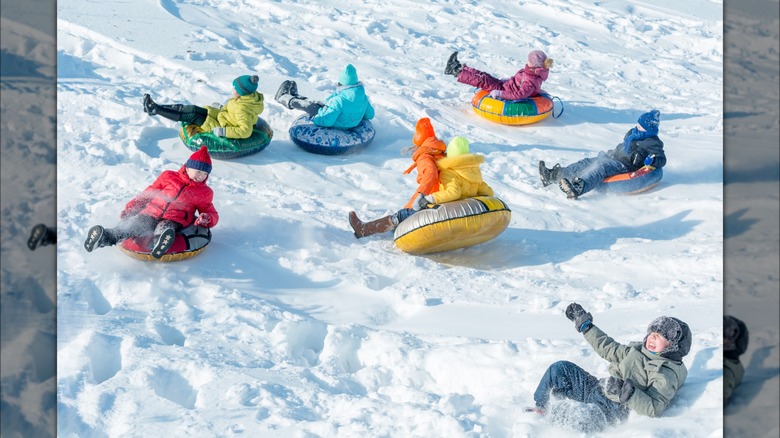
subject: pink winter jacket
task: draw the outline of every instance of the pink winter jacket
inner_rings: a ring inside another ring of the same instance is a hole
[[[486,73],[467,66],[464,66],[457,78],[458,82],[474,86],[488,91],[497,90],[503,90],[501,100],[515,100],[524,99],[536,95],[540,91],[542,83],[548,78],[549,73],[549,69],[545,68],[536,68],[526,65],[523,69],[519,70],[514,76],[506,80],[498,79]]]

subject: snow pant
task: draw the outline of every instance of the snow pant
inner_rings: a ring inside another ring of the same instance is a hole
[[[159,220],[157,218],[144,214],[138,214],[122,219],[114,228],[105,230],[110,237],[107,244],[112,245],[125,239],[132,237],[160,236],[166,229],[172,229],[177,233],[183,226],[175,221],[165,219]]]
[[[583,159],[560,169],[557,175],[558,179],[566,179],[572,182],[574,178],[580,178],[584,183],[582,191],[579,195],[584,194],[592,190],[602,189],[604,185],[603,180],[610,176],[628,172],[628,167],[620,161],[609,157],[606,153],[600,152],[596,157]]]
[[[291,99],[288,106],[292,109],[300,110],[305,112],[311,117],[315,117],[318,113],[321,108],[325,106],[322,102],[311,100],[305,97],[296,96]]]
[[[495,90],[503,90],[504,81],[484,72],[472,68],[464,65],[456,80],[461,83],[470,85],[481,88],[481,89],[490,91]]]
[[[597,378],[591,375],[575,364],[567,361],[558,361],[549,366],[533,395],[538,409],[547,410],[551,394],[584,403],[594,404],[603,412],[610,424],[626,420],[630,412],[628,408],[607,398],[604,394]]]
[[[200,126],[204,124],[208,116],[208,109],[194,105],[172,104],[174,105],[157,105],[156,114],[173,121],[180,122],[184,122],[188,124]]]

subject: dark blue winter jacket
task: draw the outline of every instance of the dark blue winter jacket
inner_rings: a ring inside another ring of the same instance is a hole
[[[620,161],[628,167],[629,171],[634,171],[644,166],[645,158],[651,155],[655,155],[651,164],[654,168],[662,168],[666,163],[666,159],[664,151],[664,144],[658,137],[653,135],[642,139],[630,141],[629,147],[627,153],[623,141],[612,150],[607,153],[610,157]],[[632,135],[633,130],[629,130],[624,137],[624,141],[628,137]]]

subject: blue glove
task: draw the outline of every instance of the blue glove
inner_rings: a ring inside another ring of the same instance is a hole
[[[650,154],[652,155],[649,155],[645,158],[644,163],[645,166],[650,166],[654,162],[655,154]]]
[[[502,97],[501,98],[503,91],[501,90],[493,90],[491,91],[490,92],[490,97],[496,99],[501,99]]]
[[[428,204],[435,203],[432,195],[425,196],[421,193],[419,193],[412,205],[412,209],[415,211],[420,211],[420,210],[428,208]]]
[[[226,135],[226,128],[222,127],[215,127],[214,129],[213,127],[212,133],[216,136],[221,137],[225,137]]]

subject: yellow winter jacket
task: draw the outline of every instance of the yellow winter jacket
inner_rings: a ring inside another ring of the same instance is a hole
[[[221,126],[226,128],[226,138],[241,139],[247,138],[252,134],[253,126],[257,123],[258,117],[262,112],[264,108],[264,95],[258,92],[253,93],[235,98],[231,98],[222,108],[214,108],[210,106],[206,106],[208,113],[208,117],[201,127],[205,131],[210,131],[216,127]]]
[[[465,154],[460,156],[442,158],[436,162],[439,172],[440,187],[438,191],[432,194],[435,203],[439,204],[477,196],[494,196],[494,190],[483,181],[480,166],[485,160],[484,156],[473,154]]]

